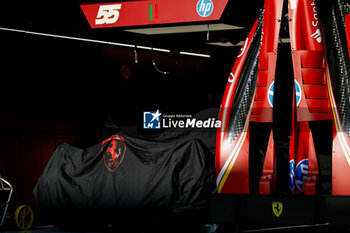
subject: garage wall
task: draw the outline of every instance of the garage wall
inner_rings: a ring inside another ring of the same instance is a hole
[[[38,211],[35,199],[32,191],[38,179],[57,146],[62,143],[65,142],[78,147],[86,147],[95,143],[98,139],[98,134],[96,134],[96,128],[98,128],[98,123],[83,119],[76,119],[60,117],[44,116],[32,116],[17,114],[11,115],[0,115],[0,159],[6,179],[10,180],[14,188],[16,198],[20,204],[27,204],[33,207],[36,213]]]

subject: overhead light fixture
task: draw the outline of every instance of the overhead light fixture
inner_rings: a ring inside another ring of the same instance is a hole
[[[181,51],[180,54],[183,55],[194,56],[206,58],[211,58],[211,55],[205,54],[196,53]]]
[[[122,43],[114,42],[99,40],[91,39],[76,37],[60,35],[55,34],[45,33],[30,31],[25,30],[15,29],[0,27],[0,30],[12,32],[22,33],[27,34],[41,36],[57,38],[64,39],[81,41],[95,43],[111,45],[115,45],[116,46],[133,48],[136,46],[134,45]]]
[[[209,42],[206,44],[215,46],[228,47],[234,47],[235,45],[230,42]]]
[[[167,49],[158,48],[154,48],[146,46],[135,45],[123,43],[99,40],[84,38],[68,36],[54,34],[37,32],[30,31],[17,29],[8,28],[0,27],[0,30],[5,31],[20,33],[23,33],[33,35],[49,37],[56,38],[72,40],[101,44],[112,45],[122,47],[132,48],[135,49],[135,48],[140,49],[147,50],[151,50],[159,52],[170,53],[171,51]],[[202,54],[189,52],[181,52],[179,53],[183,55],[195,56],[209,58],[212,56],[206,54]]]
[[[155,48],[150,47],[146,46],[140,46],[136,45],[136,46],[138,49],[151,50],[161,52],[170,53],[171,51],[167,49]]]
[[[123,31],[147,35],[156,35],[169,34],[199,32],[207,32],[208,30],[213,31],[221,31],[230,30],[243,29],[243,27],[236,26],[227,24],[217,23],[219,24],[204,24],[196,25],[178,26],[156,27],[149,28],[133,29],[128,29]]]

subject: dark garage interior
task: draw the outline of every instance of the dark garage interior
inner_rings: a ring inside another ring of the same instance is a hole
[[[171,53],[137,49],[138,60],[136,64],[134,48],[126,48],[92,42],[38,35],[0,29],[1,37],[2,71],[3,75],[1,93],[1,151],[0,155],[3,169],[14,185],[19,201],[35,207],[35,201],[32,190],[51,155],[60,143],[67,142],[82,149],[103,140],[103,125],[107,122],[111,122],[128,132],[141,135],[159,133],[142,129],[142,111],[159,109],[166,113],[194,114],[204,109],[219,107],[226,81],[240,46],[223,47],[206,44],[207,32],[157,35],[146,36],[117,29],[103,29],[91,30],[79,6],[90,1],[62,1],[40,3],[25,2],[19,7],[15,18],[11,11],[16,4],[11,2],[5,3],[1,10],[0,27],[7,29],[14,29],[80,38],[117,42],[168,49]],[[230,20],[245,28],[235,31],[210,33],[210,37],[226,40],[235,44],[244,39],[262,3],[256,3],[254,9],[243,3],[235,12],[245,11],[253,17],[248,20],[242,20],[237,16]],[[210,54],[211,58],[181,55],[177,53],[188,48],[193,52]],[[165,75],[156,70],[152,63],[153,59],[158,69],[170,73]]]
[[[53,224],[42,218],[34,195],[33,190],[52,155],[60,144],[67,143],[78,148],[89,148],[111,136],[115,132],[122,131],[129,135],[152,137],[166,131],[143,129],[142,115],[144,111],[160,111],[167,114],[185,114],[194,115],[204,110],[218,111],[230,71],[244,41],[262,6],[264,1],[229,1],[220,23],[240,27],[237,29],[199,32],[185,31],[178,33],[168,32],[148,35],[126,31],[128,28],[91,29],[80,8],[80,4],[97,3],[93,0],[65,0],[45,2],[37,1],[16,2],[10,1],[4,2],[0,8],[0,47],[2,82],[0,86],[0,155],[1,175],[10,181],[14,188],[15,203],[27,204],[33,208],[35,216],[34,226]],[[281,29],[281,40],[279,51],[278,74],[285,75],[291,69],[290,58],[290,47],[287,40],[288,32]],[[281,137],[285,137],[285,131],[290,127],[289,120],[290,111],[282,102],[276,101],[279,108],[277,124],[281,125]],[[292,80],[290,76],[276,84],[284,90],[277,94],[283,99],[290,101],[291,88],[285,87]],[[180,51],[195,53],[207,56],[185,55]],[[134,47],[119,46],[115,43],[135,45]],[[38,232],[46,232],[44,228],[40,228]],[[46,230],[54,232],[57,228]],[[9,231],[15,230],[11,225]],[[112,1],[98,1],[107,3]]]

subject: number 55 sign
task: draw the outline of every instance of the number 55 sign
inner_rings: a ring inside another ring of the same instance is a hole
[[[113,24],[117,22],[119,17],[119,11],[121,8],[122,4],[114,4],[112,5],[100,5],[99,8],[95,21],[96,26],[97,25],[108,24]]]
[[[180,23],[219,20],[223,12],[228,0],[149,0],[142,0],[138,1],[125,1],[118,3],[90,4],[82,5],[80,6],[89,23],[91,28],[116,27],[141,26],[146,25]]]

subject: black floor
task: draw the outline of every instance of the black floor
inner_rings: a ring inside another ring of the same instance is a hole
[[[279,233],[277,232],[286,233],[335,233],[350,232],[348,229],[339,227],[333,227],[326,224],[321,224],[323,225],[309,226],[305,225],[301,226],[294,226],[272,227],[245,227],[237,231],[230,227],[225,227],[227,228],[222,227],[217,228],[217,230],[215,226],[211,226],[204,227],[203,233],[236,233],[234,232],[251,233],[259,232],[268,233]],[[108,230],[105,229],[100,231],[63,231],[56,227],[52,225],[47,225],[45,226],[36,226],[31,229],[27,231],[20,231],[13,228],[4,229],[0,228],[0,232],[7,233],[44,233],[48,232],[53,233],[72,233],[76,232],[97,233],[109,233],[116,232],[112,228]],[[197,231],[193,233],[198,233]]]

